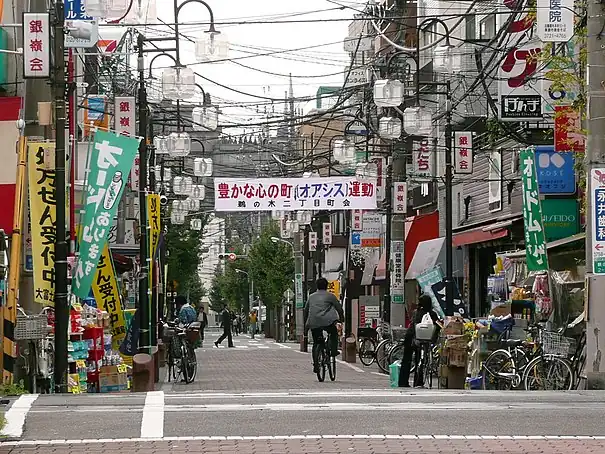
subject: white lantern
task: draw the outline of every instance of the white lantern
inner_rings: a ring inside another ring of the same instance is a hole
[[[297,214],[297,220],[299,224],[303,225],[307,225],[311,224],[312,220],[312,212],[310,211],[298,211]]]
[[[453,70],[453,63],[452,46],[448,44],[444,45],[435,47],[433,51],[433,71],[440,73],[451,73]]]
[[[195,95],[196,88],[195,81],[195,75],[194,71],[186,67],[172,67],[164,70],[162,74],[162,87],[164,99],[173,100],[181,100],[193,98]]]
[[[199,201],[204,200],[205,196],[205,186],[203,185],[193,185],[193,188],[190,197]]]
[[[158,104],[164,99],[162,85],[162,81],[158,79],[152,77],[147,80],[146,86],[147,84],[147,99],[148,103],[154,104]]]
[[[172,204],[172,208],[171,212],[176,212],[180,214],[187,215],[189,211],[188,208],[188,204],[186,201],[182,200],[173,200]]]
[[[189,212],[194,212],[199,211],[200,207],[200,200],[192,197],[188,197],[185,201],[185,204]]]
[[[190,224],[191,230],[197,231],[201,231],[202,229],[202,220],[197,218],[193,218],[195,219],[191,219]]]
[[[185,132],[172,132],[168,137],[168,151],[171,157],[180,157],[189,156],[191,149],[191,139],[189,134]]]
[[[194,175],[198,177],[208,177],[212,176],[213,168],[213,163],[211,158],[194,158]]]
[[[408,135],[425,136],[431,135],[433,130],[432,119],[433,113],[432,109],[421,106],[409,107],[404,110],[404,129]]]
[[[171,223],[176,225],[180,225],[184,224],[186,219],[186,215],[182,213],[172,211],[170,219],[171,219]]]
[[[83,0],[83,6],[87,15],[95,18],[106,19],[115,19],[123,17],[127,13],[131,3],[131,0]]]
[[[373,90],[373,96],[375,104],[379,107],[398,107],[403,103],[404,97],[404,84],[398,80],[382,79],[384,80],[377,80],[374,85]]]
[[[360,163],[356,164],[355,174],[356,178],[361,180],[374,179],[378,179],[378,169],[377,164],[368,162]]]
[[[134,0],[132,3],[132,7],[129,13],[123,21],[126,24],[145,24],[157,21],[157,13],[156,0]]]
[[[346,139],[338,139],[334,141],[333,148],[333,156],[336,161],[343,164],[348,163],[355,162],[356,156],[356,148],[354,143]]]
[[[401,120],[395,117],[382,117],[379,121],[379,136],[384,139],[397,139],[401,137],[402,131],[402,124]]]
[[[193,109],[192,114],[193,127],[195,131],[212,130],[216,130],[218,127],[218,108],[214,106],[198,106]]]
[[[229,45],[227,37],[223,33],[211,32],[209,33],[204,33],[201,37],[196,40],[195,47],[195,54],[197,62],[222,62],[229,58]]]
[[[289,233],[293,233],[298,231],[299,229],[299,222],[296,220],[287,220],[286,223],[286,229]]]
[[[284,219],[285,217],[285,212],[281,210],[273,210],[272,213],[272,218],[277,219]]]
[[[165,154],[169,154],[169,149],[168,138],[165,136],[155,136],[153,140],[156,155]]]
[[[188,195],[192,190],[193,185],[191,177],[187,177],[175,176],[173,180],[173,190],[174,194],[179,195]]]

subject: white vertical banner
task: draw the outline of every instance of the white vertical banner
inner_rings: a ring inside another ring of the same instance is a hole
[[[391,241],[391,248],[392,270],[390,278],[391,302],[397,304],[403,304],[404,302],[405,283],[404,278],[404,241]]]
[[[136,136],[136,102],[134,97],[114,97],[114,129],[117,134],[129,136],[133,137]],[[131,169],[129,177],[131,190],[135,191],[139,191],[139,167],[140,163],[139,158],[139,154],[137,153],[134,164]]]
[[[428,138],[421,139],[423,140],[413,142],[413,176],[417,179],[424,178],[430,181],[435,174],[434,169],[434,165],[435,157],[432,151],[432,146]]]
[[[567,42],[574,36],[574,0],[537,0],[537,25],[536,29],[537,35],[543,42]]]
[[[322,227],[323,235],[323,244],[326,245],[331,245],[332,243],[332,226],[330,222],[325,222],[327,223],[323,223],[323,229]]]
[[[401,215],[401,214],[405,215],[407,212],[407,182],[394,182],[393,185],[393,193],[392,210],[393,214]]]
[[[473,141],[472,132],[466,131],[467,132],[459,131],[454,132],[454,174],[473,174]]]
[[[310,252],[313,252],[317,250],[318,237],[317,232],[310,231],[308,235],[309,249]]]
[[[363,225],[363,210],[353,210],[352,215],[352,231],[362,231]]]
[[[23,61],[24,69],[23,73],[25,79],[45,79],[50,78],[51,61],[50,60],[50,13],[23,13]]]

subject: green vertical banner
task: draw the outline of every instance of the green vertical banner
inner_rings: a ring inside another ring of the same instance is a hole
[[[536,173],[535,158],[535,153],[533,148],[528,148],[520,152],[520,160],[522,172],[523,206],[524,227],[526,251],[526,260],[528,271],[544,271],[548,269],[548,261],[542,212]]]
[[[120,136],[110,132],[96,131],[90,159],[90,169],[86,189],[86,200],[82,226],[82,233],[79,246],[79,258],[72,278],[72,290],[75,295],[81,298],[88,297],[100,257],[106,242],[113,219],[115,215],[140,143],[140,139],[124,136]]]

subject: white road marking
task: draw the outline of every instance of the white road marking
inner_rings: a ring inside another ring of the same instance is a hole
[[[355,440],[361,439],[370,440],[493,440],[508,441],[527,440],[550,441],[562,440],[585,441],[605,441],[605,436],[568,436],[564,437],[558,436],[500,436],[478,435],[393,435],[362,434],[358,435],[298,435],[276,436],[244,436],[240,437],[226,436],[192,436],[170,437],[136,438],[94,439],[50,440],[28,440],[0,442],[0,446],[25,446],[48,445],[75,445],[98,444],[104,443],[109,444],[160,441],[214,441],[243,440],[260,441],[273,440],[277,441],[292,440],[332,440],[336,439]]]
[[[372,371],[370,373],[374,375],[380,376],[383,377],[388,377],[388,374],[383,374],[385,373]]]
[[[260,345],[259,345],[255,347],[258,347],[256,348],[263,349],[270,349],[270,346]]]
[[[153,391],[147,393],[143,410],[143,413],[141,425],[141,438],[143,439],[163,437],[164,427],[164,391]]]
[[[2,435],[6,437],[21,437],[22,435],[26,417],[36,399],[38,398],[38,394],[26,394],[20,396],[13,404],[5,414],[6,424],[4,428],[0,433]]]
[[[338,362],[339,363],[344,365],[348,367],[357,372],[361,373],[365,373],[365,371],[358,367],[352,364],[339,359]]]
[[[275,344],[282,348],[291,349],[292,347],[285,344],[279,343],[277,343]]]
[[[466,398],[472,393],[469,391],[438,391],[418,390],[402,391],[398,389],[370,389],[366,390],[362,389],[354,389],[348,390],[336,389],[327,391],[292,391],[270,392],[249,392],[233,393],[217,391],[196,392],[186,393],[172,393],[164,395],[166,400],[187,398],[188,399],[226,399],[259,398],[265,399],[274,398],[314,398],[319,397],[323,398],[332,397],[390,397],[395,398],[399,397],[414,398],[439,397],[462,397]],[[501,394],[495,394],[487,390],[483,396],[501,396]]]

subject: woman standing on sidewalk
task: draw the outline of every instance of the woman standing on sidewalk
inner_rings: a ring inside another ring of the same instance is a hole
[[[255,310],[252,310],[249,315],[251,338],[254,339],[256,330],[257,320],[257,315]]]

